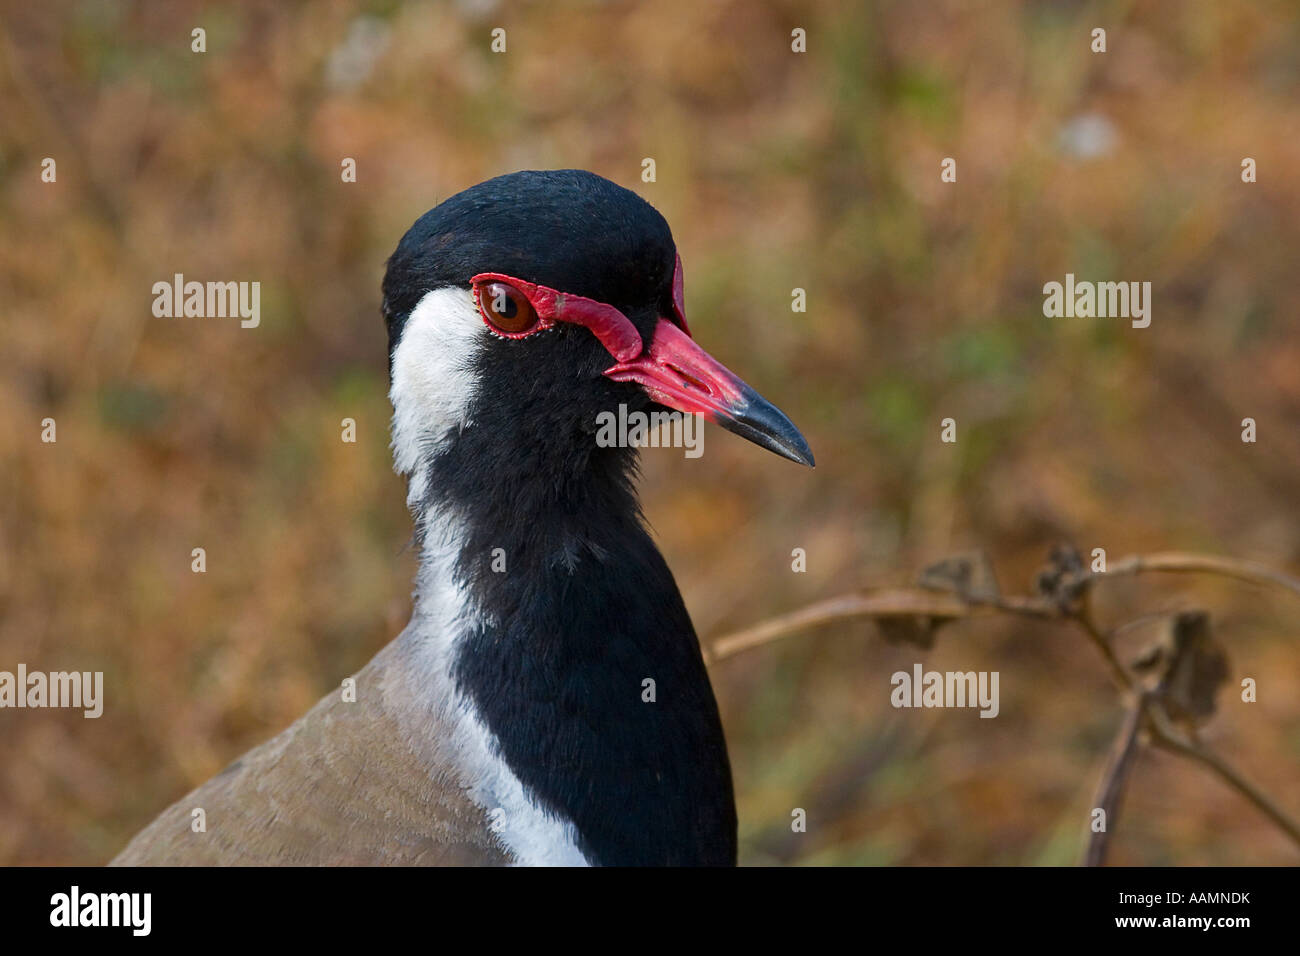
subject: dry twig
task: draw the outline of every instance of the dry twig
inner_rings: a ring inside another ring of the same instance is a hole
[[[1130,703],[1098,792],[1097,807],[1105,811],[1106,830],[1091,834],[1084,860],[1089,866],[1103,863],[1124,792],[1141,749],[1144,729],[1155,745],[1203,765],[1254,805],[1300,848],[1300,825],[1272,799],[1191,734],[1179,731],[1169,713],[1182,703],[1172,692],[1171,680],[1181,662],[1173,658],[1165,660],[1166,673],[1154,689],[1144,689],[1142,680],[1120,661],[1110,636],[1126,624],[1107,632],[1097,625],[1091,610],[1091,588],[1099,580],[1154,572],[1210,574],[1277,587],[1300,596],[1300,579],[1253,562],[1185,552],[1168,552],[1129,556],[1113,564],[1105,573],[1086,571],[1073,548],[1057,548],[1048,567],[1038,577],[1038,595],[1004,597],[990,587],[991,569],[962,564],[963,559],[949,559],[922,574],[926,587],[865,590],[821,601],[714,640],[704,651],[710,664],[826,622],[862,617],[873,619],[882,627],[898,621],[920,622],[926,632],[953,620],[998,613],[1069,622],[1079,626],[1104,659],[1115,683]],[[1211,656],[1200,663],[1210,674],[1196,673],[1186,679],[1203,681],[1199,692],[1209,695],[1202,717],[1211,711],[1222,664]]]

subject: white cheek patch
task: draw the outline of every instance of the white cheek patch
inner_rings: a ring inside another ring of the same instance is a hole
[[[412,496],[424,482],[419,472],[420,457],[443,441],[448,432],[470,426],[469,411],[478,388],[473,361],[489,335],[468,289],[451,287],[428,291],[411,312],[393,356],[390,400],[393,406],[392,443],[396,472],[410,476]]]

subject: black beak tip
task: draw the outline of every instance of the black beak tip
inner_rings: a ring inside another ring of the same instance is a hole
[[[813,453],[800,434],[801,442],[801,446],[796,455],[790,456],[791,460],[808,467],[815,469],[816,465]]]
[[[815,461],[813,453],[804,437],[784,413],[750,389],[746,388],[743,401],[728,415],[718,416],[718,423],[724,428],[789,460],[815,469]]]
[[[787,459],[810,468],[816,468],[813,452],[802,435],[791,425],[790,433],[782,437],[785,439],[781,447],[766,446],[771,450]]]

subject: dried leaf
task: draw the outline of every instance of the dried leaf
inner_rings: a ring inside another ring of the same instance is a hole
[[[1166,643],[1168,661],[1160,685],[1166,709],[1172,718],[1202,723],[1215,712],[1215,694],[1227,679],[1228,663],[1226,652],[1214,641],[1208,613],[1201,611],[1185,611],[1178,614],[1171,620]]]
[[[876,617],[876,623],[883,640],[893,645],[910,644],[927,650],[933,648],[937,626],[948,619],[919,615],[898,615]]]
[[[1146,648],[1131,663],[1132,668],[1138,673],[1147,674],[1152,673],[1165,660],[1166,650],[1163,644],[1157,642]]]
[[[992,563],[984,552],[978,551],[950,556],[925,568],[920,574],[918,580],[919,586],[930,589],[955,593],[968,600],[993,601],[1001,597]]]
[[[1055,546],[1049,554],[1048,564],[1037,573],[1034,583],[1035,590],[1041,595],[1051,599],[1062,609],[1069,609],[1078,602],[1091,581],[1091,576],[1079,552],[1073,545],[1066,543]]]

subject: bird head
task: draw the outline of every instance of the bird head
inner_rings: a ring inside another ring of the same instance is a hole
[[[515,456],[592,455],[598,415],[622,405],[633,411],[671,410],[697,414],[790,460],[811,466],[814,458],[805,440],[788,418],[698,345],[691,336],[684,309],[682,264],[666,220],[638,195],[590,172],[564,170],[518,172],[483,182],[444,201],[413,224],[389,261],[383,287],[388,334],[396,464],[401,473],[416,474],[421,462],[472,429],[491,437],[491,447]]]

